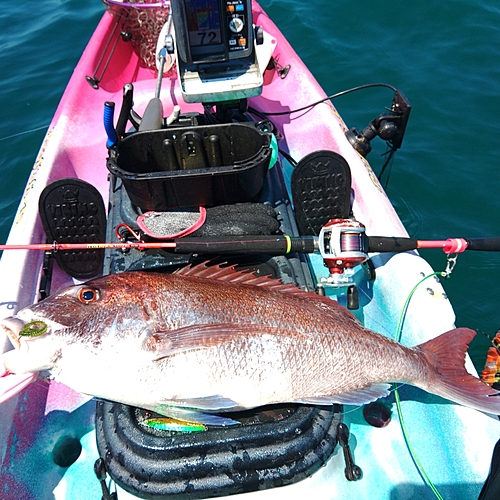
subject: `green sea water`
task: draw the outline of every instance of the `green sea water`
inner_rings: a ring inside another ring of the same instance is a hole
[[[262,4],[328,94],[371,82],[387,82],[402,90],[414,106],[403,145],[393,161],[387,192],[411,236],[423,239],[445,239],[449,237],[500,236],[500,13],[500,3],[496,0],[459,0],[415,2],[388,0],[330,0],[262,0]],[[27,179],[48,125],[73,69],[103,12],[103,5],[97,0],[26,0],[22,2],[4,1],[0,10],[0,96],[2,123],[0,134],[0,241],[5,241]],[[454,273],[443,284],[457,315],[457,324],[491,335],[500,327],[498,307],[500,276],[500,253],[467,252],[460,255]],[[362,128],[391,104],[392,94],[388,89],[370,89],[337,99],[335,104],[349,126]],[[489,340],[480,333],[472,344],[471,351],[476,366],[481,370]],[[422,254],[438,272],[447,264],[441,250],[423,250]],[[385,145],[380,140],[368,157],[376,173],[382,168]]]

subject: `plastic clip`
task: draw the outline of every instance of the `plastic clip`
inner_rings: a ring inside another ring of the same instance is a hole
[[[458,258],[458,254],[448,254],[447,259],[447,264],[445,269],[441,274],[442,277],[447,279],[448,278],[449,278],[456,265],[457,260]]]

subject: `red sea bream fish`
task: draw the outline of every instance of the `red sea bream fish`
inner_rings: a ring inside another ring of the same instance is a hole
[[[456,402],[486,412],[500,414],[500,394],[465,371],[464,365],[465,351],[476,332],[465,328],[455,329],[416,347],[409,348],[363,327],[351,313],[334,301],[267,278],[238,272],[229,267],[199,265],[171,275],[140,272],[126,272],[103,277],[65,289],[3,321],[1,325],[16,349],[3,354],[2,360],[9,373],[40,372],[83,393],[167,414],[172,407],[190,408],[209,413],[256,407],[273,403],[296,402],[321,405],[340,403],[359,405],[389,394],[390,382],[407,383]]]

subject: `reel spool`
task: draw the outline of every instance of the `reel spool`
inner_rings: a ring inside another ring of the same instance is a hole
[[[367,241],[365,233],[365,226],[361,223],[353,219],[331,219],[321,230],[318,239],[320,253],[323,258],[325,266],[329,269],[330,277],[321,279],[321,285],[326,286],[349,286],[355,284],[352,276],[354,267],[363,263],[368,259],[367,250]]]

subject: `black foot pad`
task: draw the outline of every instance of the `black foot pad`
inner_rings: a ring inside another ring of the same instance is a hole
[[[43,190],[39,200],[39,212],[48,242],[67,243],[81,243],[104,242],[106,231],[106,217],[104,203],[101,195],[95,187],[82,180],[71,178],[66,178],[53,182]],[[72,250],[55,252],[55,258],[61,269],[71,276],[80,279],[88,279],[102,273],[104,258],[104,249],[93,249],[91,250]]]
[[[300,161],[293,171],[291,179],[292,194],[298,227],[301,235],[318,235],[321,229],[331,218],[348,218],[350,213],[351,177],[349,165],[343,157],[332,151],[322,150],[307,155]]]

